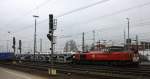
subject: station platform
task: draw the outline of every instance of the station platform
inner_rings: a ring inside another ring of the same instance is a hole
[[[0,67],[0,79],[48,79],[48,78],[35,75],[34,75],[27,73],[19,71],[6,68],[2,67]]]
[[[21,70],[22,71],[9,68],[6,68],[2,66],[2,68],[0,65],[0,79],[98,79],[96,78],[86,77],[86,76],[74,74],[68,75],[68,73],[64,74],[65,73],[58,73],[56,74],[58,75],[54,76],[45,75],[45,73],[41,71],[35,71],[37,72],[30,70],[34,73],[25,72]],[[41,74],[36,74],[39,73]]]

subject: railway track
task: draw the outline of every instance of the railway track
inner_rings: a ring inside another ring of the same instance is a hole
[[[64,67],[71,68],[75,68],[79,69],[79,68],[84,69],[88,70],[86,69],[97,70],[104,70],[116,72],[119,71],[119,73],[122,72],[130,72],[128,73],[132,72],[136,72],[145,73],[145,72],[150,73],[150,66],[145,65],[141,65],[138,67],[126,67],[112,66],[99,66],[93,65],[95,66],[91,65],[70,65],[66,64],[68,65],[64,64],[58,64],[54,67],[59,68],[63,68]],[[38,65],[45,67],[49,66],[47,65],[49,64],[42,65],[44,64],[34,64],[35,66]]]
[[[119,67],[105,66],[101,66],[85,65],[71,65],[59,64],[58,66],[58,64],[54,66],[57,70],[57,71],[65,73],[73,73],[87,75],[91,75],[96,77],[100,76],[104,76],[111,77],[117,79],[115,78],[122,79],[133,79],[135,78],[138,79],[136,78],[141,79],[149,79],[150,75],[149,72],[150,74],[150,67],[148,66],[131,67]],[[37,69],[47,71],[47,69],[51,66],[48,64],[43,64],[45,65],[38,63],[24,63],[20,64],[16,64],[13,66],[26,67],[33,69]]]
[[[137,76],[145,76],[150,77],[150,73],[149,75],[150,71],[150,67],[147,68],[143,67],[130,68],[126,67],[125,69],[125,67],[121,68],[122,67],[117,67],[103,66],[88,66],[84,65],[86,66],[80,65],[73,66],[75,65],[69,66],[64,66],[66,65],[62,66],[57,67],[57,65],[56,68],[58,68],[59,70],[59,68],[63,69],[63,68],[67,67],[67,69],[71,69],[83,71],[92,72],[98,72],[112,74],[119,74],[130,75],[134,76],[132,75]]]

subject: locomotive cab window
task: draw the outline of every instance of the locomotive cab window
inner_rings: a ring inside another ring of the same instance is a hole
[[[108,47],[108,51],[111,52],[120,52],[125,51],[124,48],[125,47],[117,46],[110,46],[112,47]]]

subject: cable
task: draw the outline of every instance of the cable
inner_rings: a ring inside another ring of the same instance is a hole
[[[80,11],[86,9],[90,7],[92,7],[99,4],[109,1],[110,0],[101,0],[103,1],[99,1],[95,3],[82,7],[68,12],[62,14],[57,16],[56,18],[59,18],[66,15],[72,14],[72,13]]]
[[[45,1],[34,8],[28,12],[23,15],[28,15],[29,14],[33,11],[39,9],[51,1],[52,0],[45,0]]]
[[[68,35],[59,37],[59,39],[65,38],[69,38],[75,36],[82,35],[82,33],[78,33],[73,35]],[[117,27],[111,27],[100,29],[94,30],[98,32],[103,30],[112,29],[110,30],[115,29],[119,27],[122,28],[119,26],[115,26]],[[140,23],[135,24],[135,27],[132,28],[134,28],[142,26],[138,24],[142,24]],[[84,34],[91,32],[92,34],[92,31],[83,32],[86,33]],[[146,25],[150,25],[150,24],[145,24]],[[144,27],[144,23],[143,25]]]
[[[89,20],[85,22],[84,23],[84,24],[88,22],[93,22],[93,21],[101,19],[105,17],[108,17],[118,14],[128,11],[138,8],[143,7],[147,5],[150,5],[150,2],[149,2],[147,3],[146,3],[132,7],[125,9],[121,10],[108,14],[101,16],[100,16],[97,18],[90,20]],[[99,3],[103,3],[101,1],[90,5],[88,5],[84,7],[79,8],[65,13],[61,14],[55,17],[59,18],[63,16],[69,15],[70,14],[74,12],[80,11],[81,10],[86,9],[93,6],[95,5],[93,4],[97,5]],[[47,18],[38,23],[39,24],[41,24],[47,21],[49,19]],[[25,26],[27,27],[31,28],[29,26]],[[105,0],[107,1],[109,0]],[[103,2],[105,2],[104,0]],[[83,23],[82,22],[82,24],[83,24]],[[79,25],[79,24],[78,23],[78,25]],[[29,28],[27,28],[27,29],[28,29]],[[25,29],[24,28],[24,30],[25,30]]]
[[[127,9],[125,9],[109,14],[103,16],[98,17],[100,18],[100,17],[108,17],[119,13],[126,12],[126,11],[132,10],[132,9],[139,8],[139,7],[142,7],[146,5],[149,5],[150,4],[150,2],[149,3],[145,3],[146,4],[138,5],[138,6],[134,6],[135,7],[127,8]],[[72,13],[78,11],[78,10],[80,11],[81,10],[85,9],[93,5],[93,4],[81,8],[83,8],[76,9],[69,12],[66,12],[67,13],[61,14],[61,15],[57,16],[57,18],[61,17]],[[17,32],[19,32],[29,28],[29,27],[31,28],[32,26],[31,25],[27,27],[24,27],[18,30]],[[40,24],[46,21],[44,20],[38,23],[38,24]],[[71,35],[70,36],[65,36],[65,37],[72,37]],[[90,21],[91,22],[95,20]],[[21,29],[23,29],[21,30]],[[96,4],[96,3],[95,4]],[[47,20],[47,19],[46,19]],[[97,19],[96,19],[97,20]],[[89,21],[88,21],[89,22]]]
[[[82,33],[76,33],[78,34],[68,35],[62,36],[58,36],[59,39],[72,38],[70,37],[74,38],[80,35],[82,35]],[[112,29],[110,30],[115,29],[119,27],[120,28],[121,28],[120,25],[115,25],[111,27],[99,29],[95,30],[95,31],[99,32],[105,30],[105,31],[109,29]],[[150,24],[145,24],[143,23],[147,23],[147,21],[145,22],[138,23],[135,24],[134,22],[134,26],[136,26],[132,28],[140,27],[141,25],[141,23],[142,23],[143,27],[145,25],[150,25]],[[85,32],[84,31],[85,34],[90,33],[94,30]],[[21,32],[23,30],[19,30],[16,32]],[[25,30],[27,27],[24,27]],[[29,26],[32,27],[32,26],[33,25]],[[113,27],[115,26],[117,27]],[[144,19],[144,21],[145,21],[145,20]],[[149,21],[149,20],[148,19],[148,21]]]
[[[80,11],[89,8],[89,7],[92,7],[101,3],[103,3],[110,0],[102,0],[102,1],[99,1],[95,3],[80,8],[81,8],[75,9],[65,13],[64,13],[57,16],[58,19],[59,17],[65,16],[65,15],[68,15],[75,12]],[[49,19],[47,18],[38,23],[38,24],[41,24],[45,22]],[[30,26],[26,26],[22,28],[21,29],[25,30],[25,29],[32,28]],[[18,32],[20,32],[20,28]],[[24,28],[26,28],[24,29]]]
[[[125,9],[121,10],[108,14],[101,16],[97,16],[99,17],[89,20],[88,20],[82,23],[83,24],[84,24],[95,21],[101,19],[105,18],[118,14],[128,11],[138,8],[143,7],[147,5],[150,5],[150,2],[146,3],[132,7]],[[73,24],[69,26],[76,25],[80,25],[76,23],[77,24]]]
[[[57,16],[55,17],[58,18],[59,18],[63,16],[71,14],[75,12],[80,11],[86,9],[90,7],[92,7],[101,3],[103,3],[108,1],[110,0],[103,0],[98,2],[97,2],[83,7],[69,11],[69,12],[64,13]],[[40,24],[48,20],[48,18],[45,19],[38,23],[39,24]]]
[[[34,8],[23,14],[21,15],[24,17],[31,13],[31,12],[40,8],[46,4],[50,1],[52,0],[45,0],[44,2],[38,5]],[[18,21],[22,18],[20,17],[17,18],[13,19],[13,20],[4,26],[5,27],[9,27],[9,25],[12,25],[10,24]]]

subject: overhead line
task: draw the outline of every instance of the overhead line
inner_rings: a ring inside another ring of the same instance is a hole
[[[102,1],[98,1],[98,2],[77,9],[75,9],[57,16],[58,19],[58,18],[66,15],[68,15],[72,13],[77,12],[77,11],[80,11],[84,9],[87,9],[87,8],[100,4],[100,3],[103,3],[110,0],[102,0]],[[17,32],[21,32],[22,30],[25,30],[29,28],[31,28],[31,25],[23,27],[23,28],[19,29]],[[40,24],[43,23],[49,19],[47,18],[36,24]],[[23,29],[21,30],[21,29]]]
[[[95,3],[89,5],[79,8],[73,10],[62,14],[57,16],[56,18],[57,18],[67,15],[72,14],[72,13],[80,11],[86,9],[90,7],[92,7],[99,4],[109,1],[110,0],[101,0],[103,1],[99,1]]]
[[[114,15],[135,9],[137,8],[143,7],[147,5],[150,5],[150,2],[139,5],[137,5],[138,6],[130,7],[131,8],[123,9],[123,10],[119,10],[119,11],[114,12],[110,14],[107,14],[102,16],[100,16],[98,18],[95,18],[96,19],[89,20],[85,22],[84,23],[87,23],[87,22],[92,22],[99,19],[101,19],[105,17],[109,17]],[[87,5],[87,6],[76,9],[62,14],[63,14],[56,16],[58,19],[59,17],[65,16],[70,14],[74,12],[77,12],[79,10],[87,9],[87,8],[94,6],[94,4],[96,5],[101,2],[98,2],[90,5]],[[49,19],[47,18],[41,21],[41,22],[37,23],[40,24],[43,23]],[[105,2],[104,0],[103,2]],[[108,0],[105,0],[108,1]],[[101,3],[102,3],[102,2]],[[83,23],[82,23],[83,24]],[[28,26],[27,27],[28,27]],[[24,30],[25,30],[25,29]]]
[[[101,19],[112,16],[118,14],[128,11],[138,8],[143,7],[147,5],[150,5],[150,2],[146,3],[132,7],[120,10],[112,13],[101,16],[99,16],[96,18],[89,20],[86,21],[81,24],[83,24],[95,21]],[[76,25],[80,25],[78,24],[76,23]],[[75,25],[74,23],[73,25]]]
[[[31,12],[40,8],[45,5],[50,1],[52,0],[45,0],[45,1],[34,8],[25,14],[26,15],[31,13],[29,12]]]
[[[23,17],[26,16],[31,13],[31,12],[40,8],[46,4],[50,1],[52,0],[45,0],[45,1],[34,8],[23,14],[22,13]],[[9,24],[10,26],[12,22],[16,22],[22,19],[20,18],[22,17],[17,17],[19,18],[14,18],[11,22],[5,25],[5,27],[9,27]]]
[[[61,39],[62,38],[68,38],[80,35],[83,33],[76,33],[78,34],[70,35],[62,36],[58,37]],[[149,23],[147,21],[145,22],[135,23],[133,24],[137,26],[134,27],[140,27],[141,25],[139,24],[143,24],[143,27],[145,25],[150,25],[150,24],[144,24],[145,23]],[[117,28],[121,26],[116,26],[115,24],[115,27],[111,27],[99,29],[98,29],[94,31],[99,31],[106,30],[112,28]],[[34,26],[32,25],[27,26],[29,27],[24,27],[21,29],[29,29],[27,28]],[[19,29],[17,29],[19,30],[15,32],[21,32],[23,30]],[[90,32],[92,31],[88,31],[86,32],[85,33],[85,34]],[[145,21],[145,20],[144,19],[144,21]],[[148,19],[148,21],[149,21],[149,20]]]
[[[69,35],[58,37],[61,38],[67,38],[79,35],[83,34],[82,33],[78,33],[73,35]],[[99,29],[98,29],[94,31],[99,31],[106,30],[111,28],[114,29],[119,27],[122,28],[119,26],[115,26],[117,27],[111,27]],[[138,23],[134,25],[137,25],[134,27],[140,27],[142,25],[138,25],[142,23]],[[85,32],[84,31],[85,34],[91,32],[91,34],[93,30]],[[150,25],[150,24],[142,24],[145,25]]]
[[[66,12],[57,16],[56,17],[56,18],[60,18],[60,17],[68,15],[73,13],[76,12],[86,9],[90,7],[92,7],[101,3],[103,3],[108,1],[110,0],[101,0],[103,1],[99,1],[95,3],[82,7],[72,10],[68,12]],[[37,24],[40,24],[48,20],[48,18],[47,18],[43,20],[39,23]]]

